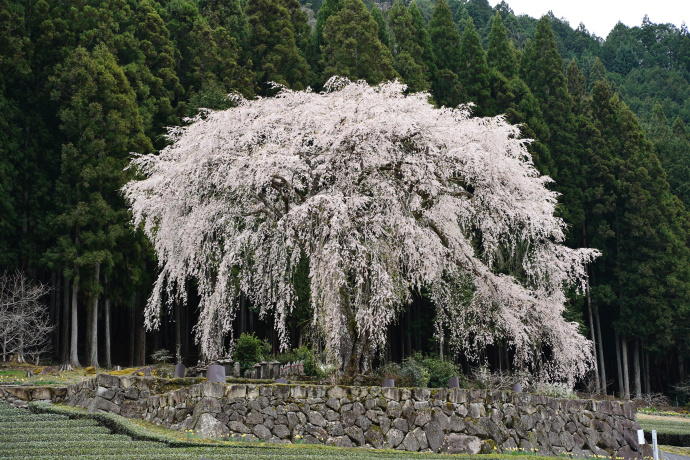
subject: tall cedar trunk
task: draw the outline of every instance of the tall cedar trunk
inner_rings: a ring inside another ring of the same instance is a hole
[[[644,361],[645,383],[645,393],[647,394],[651,394],[650,368],[649,358],[649,354],[645,349],[644,351]]]
[[[62,290],[63,296],[62,307],[63,311],[62,315],[61,332],[61,342],[60,351],[61,349],[60,363],[65,364],[69,363],[69,316],[70,308],[69,303],[70,297],[70,293],[69,289],[70,285],[68,276],[63,274],[63,286]]]
[[[624,394],[624,386],[622,368],[622,364],[620,346],[620,337],[617,331],[614,331],[616,353],[617,369],[618,382],[618,386],[619,398]]]
[[[69,363],[74,368],[81,367],[78,357],[78,305],[79,283],[78,272],[74,279],[72,286],[71,318],[71,330],[70,353]]]
[[[607,395],[607,380],[603,344],[602,339],[600,322],[599,309],[594,307],[594,315],[598,347],[599,351],[598,355],[599,361],[599,367],[601,378],[601,390],[602,394]]]
[[[111,352],[111,336],[110,313],[111,302],[110,297],[108,278],[107,273],[104,276],[104,295],[105,295],[103,316],[104,322],[104,342],[105,364],[106,369],[112,369]]]
[[[144,321],[144,302],[142,302],[141,295],[137,295],[136,310],[136,322],[137,326],[136,331],[137,341],[135,361],[135,365],[140,366],[145,365],[146,359],[146,331]]]
[[[87,361],[89,365],[97,368],[99,367],[98,356],[98,313],[99,295],[97,292],[91,295],[90,313],[90,322],[88,326],[90,329],[90,333],[88,337],[88,357]],[[100,263],[96,262],[94,265],[94,275],[95,285],[98,286],[100,279]]]
[[[623,369],[624,396],[624,399],[629,400],[630,398],[630,382],[629,375],[628,354],[627,339],[625,336],[621,336],[621,358]]]
[[[678,364],[679,380],[683,380],[684,378],[684,364],[683,357],[680,351],[678,351]]]
[[[50,286],[51,286],[50,295],[50,324],[56,325],[52,332],[53,337],[51,342],[57,344],[59,343],[59,305],[58,307],[57,302],[59,291],[59,282],[55,271],[51,271]],[[55,353],[59,352],[56,346]]]
[[[593,346],[593,352],[595,353],[594,366],[594,371],[596,392],[602,388],[601,383],[599,376],[598,362],[597,360],[598,356],[597,349],[597,341],[595,335],[595,329],[592,310],[591,298],[590,291],[589,280],[590,279],[586,278],[586,299],[590,332],[591,339]]]
[[[639,351],[640,346],[638,342],[634,340],[633,344],[634,348],[633,358],[634,366],[635,390],[636,399],[640,399],[642,395],[641,376],[641,371]]]
[[[136,288],[132,295],[129,323],[130,323],[129,336],[129,365],[134,368],[135,362],[135,342],[136,320],[136,314],[137,290]]]
[[[105,366],[108,370],[112,368],[111,353],[111,336],[110,313],[111,301],[109,297],[106,297],[104,304],[104,336]]]
[[[86,317],[85,340],[85,365],[90,367],[91,359],[91,352],[92,330],[91,326],[92,322],[92,298],[87,296],[86,303]]]

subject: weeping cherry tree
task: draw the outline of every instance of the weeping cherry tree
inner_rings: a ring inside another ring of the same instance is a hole
[[[136,225],[141,225],[159,255],[160,274],[147,306],[146,325],[157,328],[162,310],[176,300],[186,302],[185,281],[196,279],[200,298],[200,318],[194,330],[203,355],[210,359],[223,353],[242,291],[264,315],[272,315],[283,348],[289,343],[286,321],[295,303],[294,273],[302,257],[308,258],[314,325],[321,331],[331,355],[343,371],[365,371],[386,341],[386,330],[416,292],[428,291],[436,309],[436,331],[445,331],[452,351],[476,358],[480,350],[500,338],[514,350],[516,365],[531,366],[547,378],[571,381],[588,371],[592,358],[591,345],[563,315],[566,289],[583,289],[586,265],[599,254],[593,249],[571,249],[564,246],[564,222],[553,215],[558,195],[545,186],[551,180],[536,171],[517,128],[501,118],[471,118],[469,107],[434,109],[426,94],[404,94],[405,86],[395,82],[374,87],[333,77],[322,94],[284,89],[276,97],[249,101],[236,97],[236,108],[209,113],[169,132],[173,143],[158,154],[136,156],[131,163],[143,177],[124,186]]]

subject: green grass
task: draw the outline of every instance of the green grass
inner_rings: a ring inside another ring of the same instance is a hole
[[[688,422],[669,420],[647,419],[638,417],[638,422],[645,431],[645,435],[647,442],[651,442],[651,430],[657,430],[657,435],[658,443],[664,445],[683,447],[690,447],[690,419]]]
[[[261,460],[325,460],[329,459],[372,460],[396,459],[405,460],[421,459],[430,460],[469,458],[469,455],[455,455],[419,454],[403,452],[356,448],[346,449],[321,446],[226,442],[211,444],[179,441],[179,433],[162,429],[152,430],[132,421],[113,414],[89,414],[72,408],[31,403],[31,411],[15,408],[0,401],[0,459],[35,459],[40,460],[57,459],[168,460],[187,459],[238,460],[242,459]],[[486,460],[505,459],[509,455],[483,455],[471,457]],[[531,456],[535,460],[546,459],[544,457]]]

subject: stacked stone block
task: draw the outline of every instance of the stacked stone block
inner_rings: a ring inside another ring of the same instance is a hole
[[[519,449],[550,455],[642,457],[642,449],[637,443],[636,407],[632,402],[557,399],[538,395],[500,391],[452,389],[357,387],[302,385],[280,385],[228,384],[205,382],[157,394],[164,385],[159,378],[99,375],[94,379],[67,387],[66,403],[88,408],[92,411],[112,412],[131,418],[140,418],[178,430],[195,430],[208,437],[254,437],[268,442],[285,443],[298,441],[348,447],[360,446],[422,452],[475,453],[503,452]]]

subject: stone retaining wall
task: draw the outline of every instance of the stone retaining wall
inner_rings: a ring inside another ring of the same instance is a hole
[[[207,437],[253,437],[270,442],[290,443],[296,440],[340,446],[365,446],[413,451],[460,453],[485,453],[518,449],[552,455],[642,457],[642,450],[637,441],[636,406],[631,402],[558,399],[524,393],[484,390],[323,386],[309,385],[239,385],[205,382],[166,391],[176,382],[151,377],[113,376],[100,374],[94,378],[68,387],[64,397],[66,404],[84,407],[90,410],[116,413],[129,418],[141,418],[177,430],[194,430]]]

